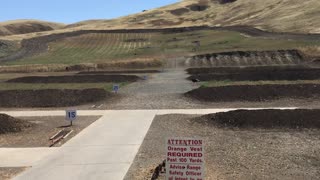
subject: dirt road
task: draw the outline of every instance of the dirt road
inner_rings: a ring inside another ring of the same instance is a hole
[[[205,105],[196,103],[184,97],[183,94],[193,89],[199,87],[195,84],[193,84],[185,78],[189,77],[183,69],[168,69],[163,72],[150,75],[147,80],[141,81],[134,83],[127,86],[122,89],[119,94],[122,98],[115,102],[107,105],[106,109],[173,109],[192,108],[197,107],[195,108],[205,107]]]

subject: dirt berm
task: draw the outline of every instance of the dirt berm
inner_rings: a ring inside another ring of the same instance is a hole
[[[66,89],[61,90],[61,89],[34,90],[10,90],[0,91],[0,107],[16,107],[20,108],[27,107],[59,107],[74,106],[94,102],[99,101],[112,96],[112,93],[107,92],[103,89],[94,88],[92,89],[84,89],[80,90]]]
[[[201,87],[185,93],[186,96],[192,98],[202,101],[215,102],[223,102],[228,101],[226,102],[241,101],[260,101],[275,100],[285,98],[297,99],[312,98],[320,98],[320,84],[290,84],[288,85],[236,85],[217,87]]]
[[[192,56],[187,59],[183,61],[179,61],[178,64],[179,66],[194,67],[216,67],[237,66],[235,67],[244,66],[264,66],[279,65],[284,66],[293,65],[305,63],[307,59],[297,50],[275,50],[273,51],[236,51],[215,53],[205,54],[200,55]]]
[[[223,80],[240,81],[249,81],[270,80],[313,80],[320,79],[320,69],[306,69],[304,70],[299,70],[295,71],[289,70],[276,71],[264,72],[244,72],[238,73],[220,74],[216,74],[212,73],[208,74],[203,74],[193,75],[188,78],[189,80],[194,79],[198,79],[201,81],[210,81],[214,80],[217,81]]]
[[[17,78],[8,80],[7,82],[14,83],[92,83],[113,82],[134,82],[140,79],[138,76],[132,75],[72,75],[68,76],[30,76]]]
[[[18,119],[15,118],[5,114],[0,114],[0,134],[2,134],[18,132],[22,131],[22,130],[32,126],[33,124],[29,122]]]
[[[265,73],[268,72],[272,73],[275,72],[281,72],[285,71],[289,72],[302,71],[307,71],[312,70],[314,69],[307,66],[295,65],[288,65],[286,66],[253,66],[233,67],[220,67],[200,68],[189,68],[186,70],[188,74],[192,75],[203,74],[222,74],[239,73],[243,73],[254,72],[252,73],[261,72]],[[318,69],[314,68],[317,70],[320,70],[318,67]]]
[[[235,128],[267,128],[265,129],[273,128],[280,129],[285,128],[296,129],[309,128],[313,128],[320,129],[320,118],[319,120],[320,113],[320,109],[306,109],[284,110],[268,109],[266,110],[238,110],[234,111],[211,114],[199,117],[193,119],[194,121],[199,123],[203,123],[207,125],[213,125],[218,127]]]

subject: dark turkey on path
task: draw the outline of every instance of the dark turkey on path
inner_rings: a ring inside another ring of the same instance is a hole
[[[198,79],[191,79],[193,83],[200,82],[200,80]]]

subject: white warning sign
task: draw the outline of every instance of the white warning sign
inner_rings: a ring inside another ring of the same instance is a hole
[[[186,138],[167,138],[167,144],[166,148],[167,148],[166,154],[167,158],[166,165],[166,180],[204,180],[204,156],[203,141],[202,139]]]

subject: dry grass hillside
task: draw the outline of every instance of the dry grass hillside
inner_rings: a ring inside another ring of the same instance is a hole
[[[320,15],[320,0],[307,0],[303,1],[299,0],[253,0],[185,0],[178,3],[128,16],[112,20],[101,20],[81,22],[81,23],[72,25],[72,27],[78,26],[87,29],[122,28],[158,28],[178,26],[193,26],[198,25],[221,26],[244,25],[252,26],[270,31],[289,32],[312,33],[320,33],[320,22],[318,18]]]
[[[58,23],[49,22],[36,20],[16,20],[12,21],[0,22],[0,36],[15,35],[20,34],[24,34],[38,32],[46,31],[50,31],[54,30],[59,29],[65,26],[64,24]]]
[[[299,0],[227,0],[183,0],[181,2],[131,15],[110,20],[90,20],[68,25],[63,28],[52,31],[47,31],[18,35],[4,36],[0,39],[13,40],[17,40],[55,33],[59,33],[73,31],[81,30],[121,29],[154,28],[193,26],[207,25],[212,26],[229,26],[240,25],[251,26],[269,31],[282,32],[311,33],[320,33],[320,22],[318,18],[320,15],[320,0],[307,0],[303,1]],[[6,31],[0,29],[0,33]],[[4,29],[1,25],[0,28]]]

